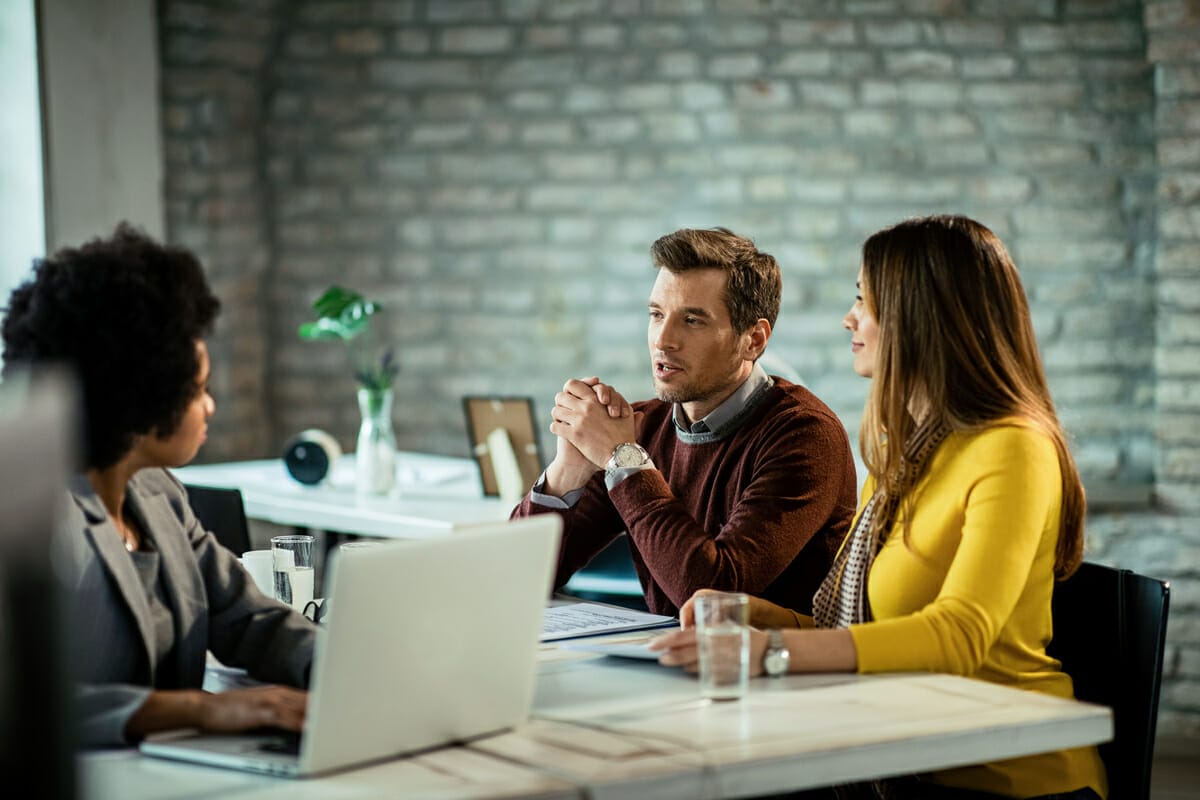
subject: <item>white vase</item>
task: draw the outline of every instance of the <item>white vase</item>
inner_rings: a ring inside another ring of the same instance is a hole
[[[362,420],[357,440],[356,455],[356,491],[359,495],[370,496],[387,495],[395,486],[396,457],[396,445],[392,426],[391,413],[394,395],[392,388],[382,389],[361,388],[356,392]]]

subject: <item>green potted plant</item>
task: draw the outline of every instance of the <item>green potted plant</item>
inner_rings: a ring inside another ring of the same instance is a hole
[[[300,325],[298,333],[301,339],[311,341],[340,341],[348,348],[354,376],[359,385],[358,402],[362,420],[357,440],[356,459],[356,484],[359,494],[377,495],[390,492],[395,482],[395,464],[396,448],[391,419],[393,396],[392,384],[399,371],[392,347],[377,348],[370,345],[368,333],[371,317],[383,310],[381,304],[366,299],[358,292],[334,285],[329,288],[311,305],[318,318]]]

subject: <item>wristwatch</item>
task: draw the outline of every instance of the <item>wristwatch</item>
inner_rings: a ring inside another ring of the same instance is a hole
[[[637,443],[627,442],[616,445],[605,467],[606,474],[610,474],[617,469],[642,466],[650,462],[650,457],[646,450]]]
[[[763,670],[769,677],[778,677],[787,673],[788,669],[790,654],[784,643],[782,631],[778,629],[769,629],[768,634],[768,644],[763,657]]]

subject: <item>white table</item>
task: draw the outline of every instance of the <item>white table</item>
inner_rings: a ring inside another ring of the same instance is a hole
[[[336,464],[330,482],[316,486],[303,485],[290,477],[281,459],[188,466],[172,471],[183,483],[241,490],[247,517],[283,525],[368,536],[415,539],[445,535],[453,529],[508,518],[512,506],[497,498],[484,496],[474,460],[408,452],[398,453],[397,487],[386,497],[366,498],[356,496],[354,485],[354,455],[343,456]]]
[[[709,798],[742,797],[961,765],[1101,742],[1112,737],[1109,709],[951,676],[920,674],[869,676],[796,676],[752,681],[749,697],[737,702],[714,703],[700,699],[695,678],[648,662],[631,662],[563,651],[547,644],[543,651],[532,719],[514,731],[449,748],[316,779],[293,781],[143,758],[130,749],[86,754],[79,758],[81,796],[86,799],[179,800],[219,797],[240,800],[409,797],[472,798],[534,797],[545,798]]]
[[[128,749],[89,753],[77,759],[79,797],[84,800],[307,800],[354,800],[437,797],[443,800],[473,800],[487,798],[537,798],[543,800],[574,800],[580,796],[572,784],[520,765],[512,764],[465,747],[452,747],[317,779],[293,780],[171,762],[141,756],[136,750]]]
[[[544,769],[550,774],[588,788],[588,798],[660,797],[687,798],[744,797],[940,769],[1107,741],[1112,735],[1110,711],[1104,708],[953,676],[926,674],[792,676],[752,681],[749,697],[735,703],[700,700],[695,679],[653,664],[606,659],[542,663],[532,721],[520,729],[475,743],[472,748]]]
[[[281,459],[218,463],[185,467],[172,470],[183,483],[211,487],[240,489],[247,518],[288,526],[357,535],[405,539],[438,537],[471,525],[507,519],[514,504],[483,496],[477,465],[472,459],[408,452],[398,453],[397,486],[390,495],[380,498],[359,498],[354,490],[354,455],[343,456],[337,463],[330,482],[316,486],[302,485],[288,475]],[[574,574],[565,589],[569,591],[641,598],[643,591],[635,575],[604,575],[586,568]]]

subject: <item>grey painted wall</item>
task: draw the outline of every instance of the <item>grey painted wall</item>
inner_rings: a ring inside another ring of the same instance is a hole
[[[51,251],[111,231],[120,220],[129,220],[156,237],[163,234],[161,121],[158,94],[159,65],[154,0],[39,0],[39,44],[41,51],[46,223],[47,246]]]
[[[681,226],[729,225],[780,258],[785,274],[785,303],[771,346],[856,430],[866,385],[852,374],[841,317],[852,298],[859,244],[874,229],[907,216],[937,211],[966,212],[994,228],[1010,247],[1025,278],[1050,380],[1094,501],[1089,531],[1092,558],[1171,578],[1175,594],[1161,728],[1168,741],[1200,738],[1200,331],[1200,103],[1200,9],[1183,0],[857,0],[784,3],[767,0],[412,0],[408,2],[163,0],[160,21],[168,237],[200,252],[227,307],[212,347],[219,410],[206,458],[269,457],[296,430],[324,426],[350,447],[358,420],[351,379],[340,349],[297,341],[294,330],[321,289],[336,280],[380,298],[389,309],[383,329],[399,350],[395,426],[401,447],[466,455],[460,396],[470,393],[529,394],[544,414],[565,377],[598,373],[634,398],[649,393],[643,308],[653,276],[646,250],[653,238]]]

